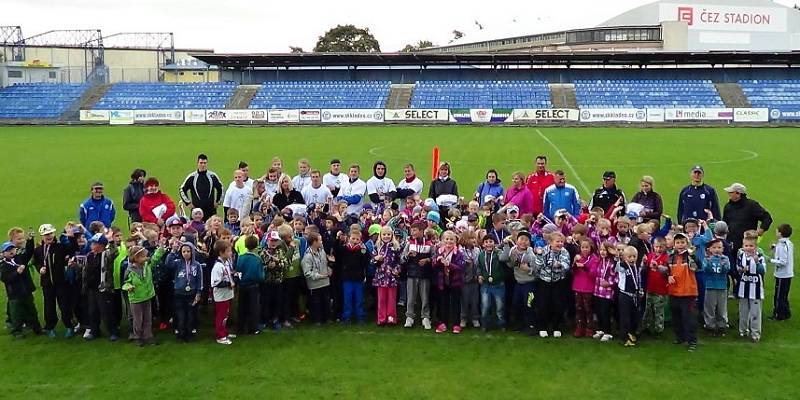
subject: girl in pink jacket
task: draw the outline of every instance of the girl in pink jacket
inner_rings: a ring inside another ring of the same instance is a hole
[[[575,308],[576,328],[574,334],[575,338],[582,337],[593,337],[594,331],[590,328],[592,321],[592,298],[594,293],[599,262],[599,258],[595,253],[595,247],[593,241],[588,238],[584,238],[579,241],[580,253],[576,255],[573,264],[573,278],[572,289],[575,295]]]

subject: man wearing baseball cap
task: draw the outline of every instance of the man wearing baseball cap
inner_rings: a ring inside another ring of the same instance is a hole
[[[729,201],[725,206],[723,211],[722,220],[728,224],[728,239],[731,244],[731,260],[735,260],[735,256],[742,245],[743,235],[746,230],[757,230],[759,236],[769,229],[773,221],[770,213],[763,208],[758,202],[748,198],[746,186],[740,183],[734,183],[724,189],[728,193]]]
[[[702,219],[704,220],[708,218],[705,210],[709,210],[713,214],[713,218],[720,219],[720,210],[718,197],[715,189],[711,186],[703,182],[704,176],[704,171],[703,167],[699,165],[694,165],[690,172],[691,183],[681,190],[678,200],[678,207],[677,216],[678,220],[681,224],[688,218]]]
[[[599,207],[606,211],[610,210],[612,208],[617,204],[623,206],[625,205],[625,196],[622,190],[617,188],[616,183],[616,175],[614,171],[605,171],[603,174],[603,185],[594,192],[589,208]]]
[[[0,279],[4,283],[7,295],[9,309],[11,316],[11,334],[18,338],[22,338],[22,328],[24,324],[31,328],[36,335],[41,334],[42,330],[38,318],[33,297],[35,287],[27,266],[16,263],[14,259],[17,249],[13,243],[9,241],[1,245],[2,254],[0,258]]]
[[[116,211],[112,200],[104,196],[104,186],[102,182],[98,181],[91,184],[91,196],[82,203],[79,207],[79,218],[83,226],[88,227],[92,222],[97,221],[102,222],[106,228],[111,227],[115,217]]]

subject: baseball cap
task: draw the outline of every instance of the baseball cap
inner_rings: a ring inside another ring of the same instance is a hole
[[[688,236],[686,234],[679,232],[674,235],[674,239],[677,239],[682,238],[688,240]]]
[[[724,189],[727,193],[732,193],[736,192],[741,194],[745,194],[746,192],[746,186],[740,183],[734,183]]]
[[[90,242],[92,243],[96,243],[101,245],[105,245],[109,243],[107,239],[103,233],[96,233],[91,237]]]
[[[191,210],[191,215],[204,215],[204,213],[202,209],[200,208],[195,208]]]
[[[91,189],[98,188],[103,188],[104,186],[102,182],[100,181],[96,181],[91,185]]]
[[[603,179],[616,179],[616,175],[614,171],[605,171],[603,174]]]
[[[42,224],[39,228],[39,234],[42,236],[56,232],[56,228],[53,225],[49,224]]]
[[[362,208],[362,212],[369,211],[373,211],[373,206],[371,204],[367,203],[368,204],[364,204]]]
[[[704,173],[704,171],[703,167],[699,165],[695,165],[692,169],[691,172],[698,172]]]
[[[487,202],[493,201],[495,200],[495,196],[488,194],[490,195],[485,195],[483,200],[485,204]]]
[[[167,220],[166,225],[167,227],[178,226],[183,226],[183,223],[180,218],[176,217],[177,216],[172,216]]]
[[[519,207],[515,205],[512,205],[506,209],[506,213],[517,212],[518,214],[519,210]]]
[[[16,248],[16,247],[12,242],[8,241],[7,241],[2,244],[2,251],[5,252],[10,250]]]
[[[267,235],[267,239],[270,240],[280,240],[280,238],[279,233],[275,230],[271,230]]]
[[[521,236],[525,236],[526,237],[530,240],[531,238],[531,234],[527,231],[525,230],[521,230],[517,233],[517,237]]]
[[[381,230],[381,226],[377,224],[373,224],[369,226],[368,231],[368,235],[371,236],[376,234],[380,234]]]

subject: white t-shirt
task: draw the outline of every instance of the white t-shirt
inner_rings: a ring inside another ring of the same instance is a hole
[[[382,178],[378,178],[373,176],[366,182],[367,192],[368,195],[375,194],[385,194],[396,190],[394,183],[391,178],[386,177]]]
[[[295,176],[292,180],[292,182],[294,189],[301,193],[303,192],[303,189],[311,184],[311,179],[310,174],[309,174],[305,176],[299,175]]]
[[[278,182],[273,182],[266,180],[264,182],[265,191],[271,200],[278,191],[279,187]]]
[[[231,187],[229,187],[225,194],[223,205],[225,207],[238,209],[239,213],[239,219],[243,218],[249,214],[252,196],[252,188],[249,188],[245,185],[239,189],[235,184]]]
[[[218,259],[214,265],[211,274],[211,285],[213,289],[213,297],[214,301],[219,302],[230,300],[234,298],[234,289],[229,286],[227,287],[216,287],[221,282],[232,282],[233,280],[231,274],[232,269],[230,263],[231,262],[224,263]]]
[[[306,204],[306,205],[315,204],[329,204],[331,198],[333,197],[330,190],[324,185],[322,185],[318,188],[313,188],[313,185],[307,185],[301,193]]]
[[[347,174],[341,173],[337,175],[333,175],[330,171],[323,176],[323,185],[327,187],[333,187],[338,189],[342,187],[343,182],[348,180]]]
[[[423,189],[424,183],[417,177],[410,183],[406,181],[405,177],[401,178],[396,186],[398,190],[403,189],[410,189],[414,191],[416,195],[420,195]],[[405,208],[405,197],[400,198],[400,207],[401,209]]]
[[[346,179],[342,184],[339,194],[339,197],[347,196],[358,195],[362,197],[361,201],[355,204],[348,205],[347,212],[349,214],[359,214],[362,208],[361,202],[363,202],[363,196],[365,196],[366,188],[366,184],[363,180],[359,179],[351,183],[349,179]]]

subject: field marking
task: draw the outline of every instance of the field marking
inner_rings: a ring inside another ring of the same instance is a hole
[[[580,177],[574,167],[557,145],[541,132],[540,129],[536,128],[536,131],[542,139],[544,139],[555,150],[565,163],[570,170],[572,174],[579,183],[589,197],[592,193],[588,187],[585,183]]]

